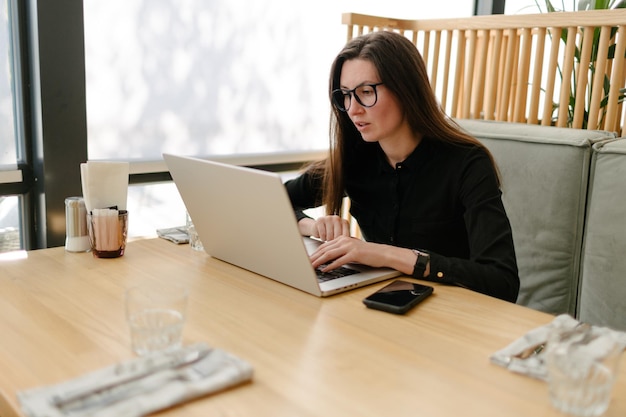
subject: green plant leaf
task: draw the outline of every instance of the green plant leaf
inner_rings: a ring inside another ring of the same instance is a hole
[[[613,44],[609,46],[607,55],[608,59],[613,59],[615,55],[616,45],[617,44]]]
[[[545,1],[546,5],[546,10],[549,12],[555,12],[556,10],[553,6],[549,0],[547,0]]]
[[[610,80],[608,76],[606,75],[605,74],[603,81],[603,92],[604,92],[606,97],[608,102],[608,97],[610,90]],[[605,102],[603,106],[601,103],[601,107],[603,107],[607,105]]]
[[[571,128],[573,121],[574,109],[577,94],[583,94],[589,97],[592,97],[593,82],[587,83],[587,91],[576,91],[577,86],[576,73],[573,72],[568,101],[567,99],[564,103],[553,102],[552,122],[555,122],[558,117],[558,110],[560,106],[567,106],[566,110],[568,115],[567,126]],[[577,0],[573,0],[573,4],[578,11],[599,9],[600,10],[626,8],[626,0]],[[587,76],[591,80],[595,79],[596,64],[598,56],[600,37],[600,28],[594,29],[593,33],[583,30],[582,36],[593,36],[592,49]],[[602,88],[602,98],[600,104],[599,125],[592,128],[597,128],[602,125],[605,118],[610,88],[610,78],[605,73]],[[614,59],[616,47],[615,42],[615,37],[617,32],[617,28],[611,28],[607,57],[610,61]],[[589,104],[586,100],[583,104],[583,128],[588,128],[589,112]],[[626,88],[619,89],[618,103],[626,102]],[[545,0],[545,5],[547,12],[559,12],[549,0]],[[568,30],[563,30],[560,37],[562,42],[566,45],[568,37]],[[581,52],[577,46],[574,51],[576,63],[580,64]],[[557,63],[557,71],[562,80],[563,76],[560,66]],[[542,12],[539,0],[535,0],[538,10]],[[548,30],[550,37],[552,37],[552,32]],[[564,3],[561,10],[565,10]]]

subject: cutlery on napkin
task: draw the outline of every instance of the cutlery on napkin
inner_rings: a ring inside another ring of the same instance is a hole
[[[490,358],[491,362],[509,369],[514,372],[526,375],[543,380],[547,380],[547,371],[544,354],[549,335],[552,330],[558,328],[562,331],[573,331],[581,326],[587,326],[592,327],[595,332],[607,334],[611,332],[611,336],[616,338],[622,342],[623,346],[626,346],[626,333],[602,327],[593,326],[580,322],[567,314],[562,314],[557,316],[550,322],[545,325],[534,328],[502,349],[492,354]]]
[[[134,359],[94,371],[74,379],[54,385],[41,387],[19,392],[17,396],[24,414],[29,417],[122,417],[139,417],[202,396],[214,393],[250,380],[254,370],[249,363],[225,351],[209,347],[202,342],[170,352],[165,352]]]

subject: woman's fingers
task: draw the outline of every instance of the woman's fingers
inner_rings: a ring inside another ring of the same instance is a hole
[[[336,215],[331,216],[325,216],[318,219],[317,218],[316,225],[317,236],[324,241],[330,241],[342,236],[349,236],[349,226],[348,221]]]
[[[355,249],[359,242],[358,240],[348,237],[340,237],[322,244],[310,257],[313,266],[316,268],[323,264],[327,264],[329,265],[322,270],[326,271],[338,268],[350,262],[354,262]]]

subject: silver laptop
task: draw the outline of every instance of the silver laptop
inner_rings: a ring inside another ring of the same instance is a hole
[[[174,181],[203,243],[205,251],[213,257],[288,285],[317,296],[327,296],[387,279],[402,274],[392,269],[376,268],[351,264],[346,266],[347,271],[337,271],[334,275],[349,274],[341,277],[327,276],[320,278],[310,263],[309,255],[321,242],[301,236],[293,210],[282,180],[278,174],[189,157],[164,154],[164,158]]]

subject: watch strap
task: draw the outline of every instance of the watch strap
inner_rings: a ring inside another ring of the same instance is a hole
[[[416,278],[422,278],[424,275],[427,266],[430,259],[430,256],[426,253],[422,252],[418,250],[412,249],[412,251],[417,257],[412,276]]]

